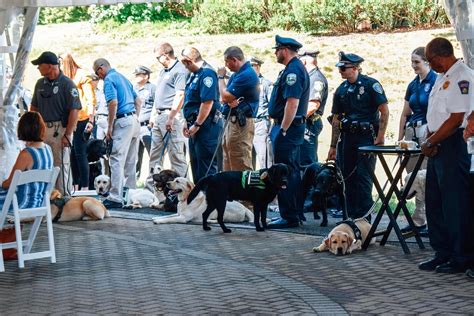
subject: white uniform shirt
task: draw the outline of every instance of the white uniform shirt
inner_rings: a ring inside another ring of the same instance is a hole
[[[430,94],[429,99],[429,104],[427,114],[428,127],[430,132],[436,132],[440,127],[449,117],[453,113],[466,113],[466,118],[474,101],[474,71],[471,69],[460,60],[458,60],[445,74],[439,74]],[[463,121],[462,127],[466,127],[466,120]]]

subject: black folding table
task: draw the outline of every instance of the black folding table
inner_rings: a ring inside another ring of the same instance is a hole
[[[414,236],[420,249],[425,248],[419,233],[406,206],[406,199],[416,175],[422,164],[424,157],[420,149],[412,149],[408,150],[402,149],[397,149],[396,146],[364,146],[359,148],[359,152],[363,155],[376,155],[381,163],[389,182],[389,187],[386,195],[376,176],[375,172],[368,168],[375,187],[382,203],[368,236],[361,248],[367,249],[372,238],[376,236],[383,236],[380,245],[384,246],[393,228],[405,253],[409,255],[410,251],[405,240],[406,239]],[[418,157],[413,171],[408,181],[404,186],[402,191],[399,185],[403,172],[409,160],[416,157]],[[401,210],[404,214],[412,230],[406,233],[402,233],[396,220]],[[399,157],[400,163],[397,169],[391,170],[389,167],[385,158],[386,155],[394,155]],[[390,222],[386,229],[381,231],[375,232],[385,212],[389,216]],[[396,207],[393,212],[389,205],[390,199],[395,192],[398,202]]]

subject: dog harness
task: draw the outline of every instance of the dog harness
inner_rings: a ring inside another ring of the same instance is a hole
[[[56,223],[60,219],[63,212],[63,209],[65,205],[71,198],[72,197],[60,197],[62,198],[57,198],[53,200],[50,200],[51,204],[52,204],[58,207],[58,212],[52,221],[52,222]]]
[[[353,230],[355,237],[356,240],[361,240],[362,242],[362,235],[360,230],[352,219],[348,219],[337,223],[336,225],[345,224],[346,224]]]
[[[265,189],[266,185],[265,184],[261,179],[261,176],[260,171],[248,171],[248,170],[242,172],[242,178],[241,180],[242,188],[246,189],[247,188]]]

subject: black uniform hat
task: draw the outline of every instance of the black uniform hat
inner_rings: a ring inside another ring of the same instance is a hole
[[[253,65],[261,65],[265,62],[264,61],[254,56],[251,56],[249,59],[250,64]]]
[[[140,74],[144,74],[149,75],[153,72],[147,67],[141,65],[136,67],[133,73],[135,75]]]
[[[298,51],[302,46],[302,44],[295,40],[291,38],[287,38],[276,35],[275,38],[275,45],[273,48],[273,49],[286,47],[294,51]]]
[[[302,57],[303,56],[309,56],[315,58],[316,58],[320,51],[313,49],[304,49],[299,51],[298,55]]]
[[[36,59],[30,62],[34,65],[47,64],[53,65],[57,65],[59,64],[59,60],[57,56],[53,53],[49,51],[45,51]]]
[[[361,57],[355,54],[350,53],[346,54],[342,51],[340,52],[339,53],[339,61],[336,65],[336,67],[340,67],[348,65],[352,65],[357,66],[365,60]]]

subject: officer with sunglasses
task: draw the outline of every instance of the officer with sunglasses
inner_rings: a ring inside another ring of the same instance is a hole
[[[357,155],[359,146],[378,145],[383,145],[389,114],[385,93],[380,83],[375,79],[362,74],[360,65],[365,60],[356,54],[339,52],[339,61],[335,66],[339,68],[340,75],[345,80],[337,89],[334,95],[332,111],[332,136],[328,159],[336,160],[342,171],[346,185],[346,204],[349,217],[356,218],[364,216],[373,204],[372,193],[373,182],[370,176],[370,170],[375,171],[376,157]]]

